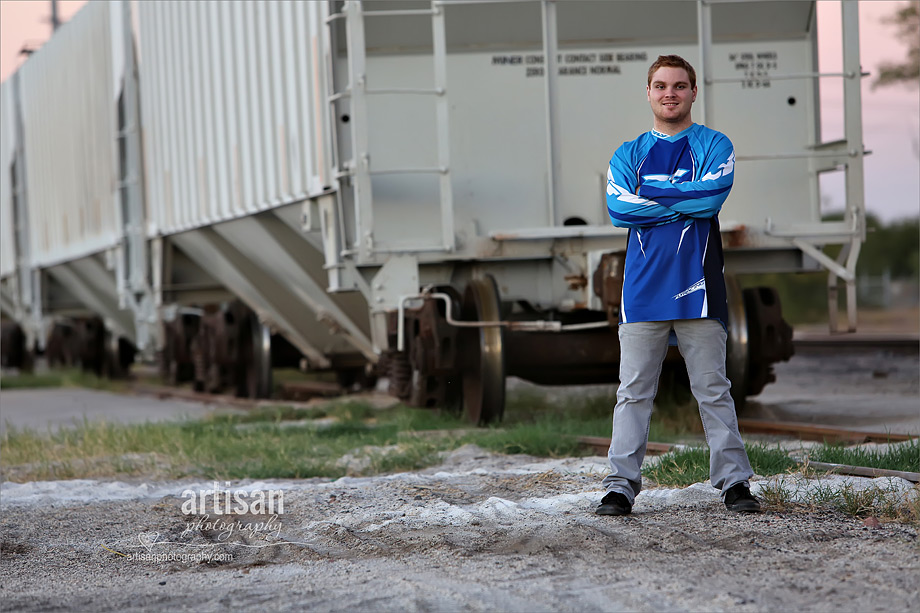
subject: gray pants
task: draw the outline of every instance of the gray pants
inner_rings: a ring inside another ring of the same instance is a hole
[[[707,442],[710,449],[710,478],[712,485],[723,493],[738,482],[746,482],[753,474],[739,431],[734,403],[730,395],[730,383],[725,374],[727,334],[720,322],[711,318],[655,322],[621,323],[618,330],[621,350],[620,367],[620,382],[613,417],[612,439],[608,454],[611,472],[603,481],[606,491],[623,493],[632,502],[641,490],[641,466],[646,452],[651,415],[662,365],[667,351],[670,329],[674,328],[680,351],[686,363],[692,392],[698,403]]]

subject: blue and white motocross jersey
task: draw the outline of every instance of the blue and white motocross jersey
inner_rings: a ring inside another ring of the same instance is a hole
[[[629,228],[620,317],[620,323],[703,318],[715,318],[728,325],[723,259],[718,214],[732,187],[734,175],[734,153],[732,143],[725,135],[701,125],[693,125],[673,137],[653,130],[618,148],[610,162],[606,192],[608,212],[614,226]]]

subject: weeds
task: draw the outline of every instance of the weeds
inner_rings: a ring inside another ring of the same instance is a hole
[[[910,523],[920,523],[920,485],[907,490],[898,485],[901,481],[889,480],[886,485],[872,485],[864,488],[858,484],[822,479],[824,474],[806,466],[801,468],[781,448],[755,444],[745,446],[754,471],[761,475],[781,475],[776,478],[760,482],[759,496],[769,510],[785,511],[799,508],[809,510],[830,508],[855,517],[873,516],[889,520]],[[708,448],[693,447],[676,450],[662,456],[659,463],[647,466],[643,471],[644,476],[661,486],[682,487],[708,479]],[[880,467],[904,466],[898,462],[918,447],[914,442],[868,453]],[[863,457],[861,449],[842,449],[837,446],[825,445],[811,449],[811,457],[832,457],[846,460],[849,464]]]
[[[854,482],[827,481],[820,478],[809,478],[803,475],[784,475],[778,478],[762,483],[759,494],[766,504],[768,509],[780,511],[799,509],[810,510],[831,509],[856,517],[866,517],[871,516],[885,520],[916,524],[920,523],[920,486],[916,485],[906,489],[897,481],[889,479],[886,483],[880,485],[878,481],[866,487]]]
[[[645,476],[661,486],[669,486],[684,487],[699,482],[706,481],[709,477],[709,452],[708,448],[689,447],[664,454],[658,463],[649,466],[643,470]]]
[[[790,508],[794,493],[790,486],[783,480],[778,480],[762,485],[759,495],[768,508],[777,511],[783,511]]]
[[[863,489],[848,484],[840,490],[839,498],[832,503],[839,510],[847,514],[859,517],[875,516],[880,518],[909,523],[920,523],[920,486],[915,485],[912,490],[903,491],[896,487],[890,480],[888,486],[874,486]]]
[[[709,478],[709,449],[704,447],[688,447],[665,454],[657,464],[650,465],[642,472],[650,479],[660,485],[683,487],[695,483],[705,481]],[[770,475],[781,473],[796,468],[796,463],[780,447],[768,447],[764,445],[746,445],[746,449],[755,474]]]
[[[4,390],[73,387],[112,391],[123,391],[128,384],[124,381],[118,381],[96,376],[95,374],[77,369],[63,369],[37,374],[23,373],[13,376],[6,376],[0,379],[0,388]]]
[[[245,413],[219,414],[202,420],[128,425],[85,421],[74,428],[45,433],[10,427],[0,440],[4,478],[18,481],[156,474],[158,478],[200,477],[209,479],[339,477],[348,474],[371,474],[417,469],[437,463],[442,453],[469,442],[500,453],[521,453],[546,457],[574,456],[589,453],[578,446],[576,436],[609,436],[611,414],[615,400],[610,392],[555,400],[525,389],[509,394],[504,423],[500,428],[476,429],[456,415],[398,405],[384,410],[350,400],[328,403],[320,407],[300,408],[279,405],[257,408]],[[920,487],[907,492],[892,487],[861,488],[824,479],[807,466],[802,469],[779,447],[756,444],[745,446],[755,474],[783,476],[760,483],[760,495],[768,509],[831,508],[859,517],[869,514],[898,521],[920,522]],[[816,461],[918,471],[920,445],[914,441],[868,451],[829,445],[813,448],[808,455]],[[687,447],[665,455],[658,464],[648,463],[643,474],[658,485],[682,487],[709,479],[709,453],[706,447]],[[685,433],[675,429],[673,415],[685,405],[677,403],[658,409],[652,423],[651,438],[659,441],[678,438]]]
[[[809,451],[809,459],[813,461],[912,472],[920,472],[920,442],[915,438],[907,442],[898,444],[892,444],[882,448],[847,448],[840,444],[821,446]]]
[[[768,446],[764,444],[746,444],[745,447],[754,472],[759,475],[772,475],[781,474],[796,469],[797,463],[790,457],[786,451],[777,446]]]

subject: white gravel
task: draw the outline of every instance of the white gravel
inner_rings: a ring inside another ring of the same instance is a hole
[[[712,486],[646,490],[638,497],[632,515],[621,519],[593,515],[606,465],[603,458],[544,459],[494,454],[469,445],[447,455],[441,465],[417,472],[373,477],[232,483],[231,489],[248,491],[283,490],[284,511],[273,525],[256,515],[234,517],[247,527],[227,536],[217,528],[200,525],[187,531],[191,517],[182,514],[183,491],[213,488],[213,483],[187,482],[116,483],[87,480],[0,485],[0,577],[2,610],[31,611],[68,610],[220,611],[240,609],[366,611],[612,611],[914,610],[920,593],[917,527],[883,522],[877,526],[830,511],[768,512],[756,516],[728,514]],[[822,480],[821,488],[864,487],[881,481],[837,476]],[[891,491],[914,496],[918,490],[903,480],[884,480]],[[755,481],[755,492],[771,480]],[[797,483],[803,491],[815,481]]]

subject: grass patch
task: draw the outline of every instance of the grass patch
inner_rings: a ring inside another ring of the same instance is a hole
[[[24,373],[18,375],[10,376],[6,376],[0,379],[0,389],[7,389],[52,388],[64,386],[62,373],[44,373],[40,374]]]
[[[575,435],[609,435],[611,402],[609,398],[583,398],[553,406],[544,397],[533,394],[511,395],[503,427],[472,429],[463,417],[400,405],[380,410],[365,403],[345,400],[311,408],[297,408],[281,405],[261,407],[244,413],[218,414],[204,420],[133,425],[85,421],[74,428],[47,433],[11,427],[0,441],[5,478],[18,481],[149,474],[153,465],[161,478],[201,477],[211,479],[338,477],[348,474],[368,474],[416,469],[437,463],[440,453],[470,442],[498,452],[554,457],[590,454],[576,443]],[[411,435],[433,431],[448,434],[436,437]]]
[[[866,447],[848,448],[839,444],[817,447],[809,451],[808,458],[813,461],[911,472],[920,472],[920,443],[916,438],[904,443],[890,445],[885,448],[870,448]]]
[[[414,413],[430,413],[422,410],[398,407],[368,418],[375,409],[362,403],[347,402],[328,407],[324,413],[337,419],[329,426],[318,426],[290,421],[318,416],[312,411],[298,411],[283,407],[272,407],[241,415],[222,415],[199,421],[165,422],[128,425],[85,421],[76,427],[44,434],[28,429],[10,428],[0,440],[5,476],[14,480],[47,479],[143,474],[150,466],[125,460],[140,457],[156,457],[163,478],[200,477],[214,479],[340,477],[348,473],[348,466],[337,461],[350,452],[363,449],[370,460],[364,464],[367,473],[420,468],[435,461],[437,451],[450,445],[452,441],[434,442],[422,440],[405,443],[395,453],[375,454],[374,449],[396,445],[400,430],[414,422],[431,423],[431,416],[415,417]]]
[[[21,389],[55,388],[66,387],[78,387],[101,390],[114,391],[124,390],[128,384],[123,381],[115,381],[97,376],[90,372],[85,372],[79,369],[63,369],[39,373],[22,373],[12,376],[4,376],[0,381],[0,389],[10,390]]]
[[[243,413],[218,414],[202,420],[131,425],[83,421],[74,428],[47,433],[10,427],[0,441],[4,477],[14,481],[144,475],[168,478],[238,479],[340,477],[347,474],[364,475],[418,469],[438,463],[441,453],[469,442],[500,453],[555,457],[579,456],[594,453],[575,442],[578,436],[609,436],[612,411],[616,400],[612,387],[596,394],[560,396],[525,387],[508,393],[504,423],[492,428],[474,429],[460,416],[398,405],[385,409],[346,399],[304,409],[281,405],[259,407]],[[919,445],[915,442],[870,452],[827,445],[811,450],[812,460],[917,471]],[[644,475],[662,486],[681,487],[709,479],[709,453],[706,447],[689,447],[666,455],[658,465],[647,464]],[[657,398],[649,439],[669,443],[688,437],[682,422],[700,423],[695,402],[674,394]],[[777,447],[753,444],[746,448],[756,474],[775,475],[795,471],[796,463]],[[769,505],[776,508],[792,495],[779,484],[762,494]],[[49,376],[60,377],[78,375],[78,381],[87,386],[109,383],[87,374],[62,371]],[[876,503],[855,492],[846,506],[856,510]],[[815,495],[814,504],[828,504],[840,498],[840,494]]]
[[[906,494],[893,483],[881,486],[862,487],[858,484],[822,481],[819,472],[806,468],[801,473],[796,462],[782,449],[761,444],[745,445],[754,472],[760,475],[780,475],[780,477],[762,485],[759,495],[768,509],[773,511],[831,509],[856,517],[872,516],[885,520],[916,524],[920,523],[920,486],[915,485],[912,492]],[[689,447],[665,454],[657,465],[647,465],[643,470],[643,475],[660,486],[683,487],[709,479],[709,449],[704,447]],[[846,449],[831,444],[813,448],[810,453],[811,459],[829,462],[866,466],[871,465],[858,463],[870,459],[877,463],[872,467],[916,471],[909,462],[915,462],[918,446],[915,441],[884,450]]]
[[[313,382],[334,383],[338,382],[335,372],[304,372],[294,368],[274,368],[272,371],[272,396],[277,397],[281,395],[284,385],[290,383],[306,383]]]
[[[577,456],[594,453],[575,442],[578,436],[609,436],[615,393],[609,389],[600,393],[559,397],[526,388],[509,392],[502,426],[474,429],[460,416],[398,405],[384,410],[346,399],[308,408],[278,405],[255,408],[243,413],[219,414],[200,421],[164,422],[137,425],[91,422],[49,433],[11,427],[0,442],[5,479],[19,480],[142,475],[152,473],[161,478],[202,477],[211,479],[337,477],[347,474],[367,474],[415,469],[437,463],[439,454],[469,442],[500,453],[554,457]],[[674,441],[684,434],[653,416],[650,437],[657,441]],[[84,376],[81,381],[93,384],[105,382]]]
[[[662,456],[660,462],[654,465],[648,465],[642,470],[645,476],[659,485],[677,487],[685,487],[694,483],[706,481],[709,477],[709,449],[705,447],[688,447],[670,452]],[[754,473],[762,475],[771,475],[780,474],[796,468],[796,463],[780,447],[770,447],[761,444],[745,445]]]
[[[770,446],[763,444],[746,444],[745,447],[754,472],[755,474],[767,476],[786,473],[797,468],[797,463],[790,457],[786,451],[776,446]]]
[[[707,480],[709,476],[709,448],[689,447],[664,454],[658,463],[643,468],[643,475],[657,484],[663,486],[685,487],[695,483]]]
[[[525,388],[508,394],[503,426],[506,431],[530,425],[539,426],[530,430],[537,439],[543,437],[542,428],[551,428],[561,435],[610,437],[613,411],[616,401],[616,388],[589,395],[567,397],[563,400],[555,400],[539,391]],[[656,399],[649,430],[649,440],[660,442],[678,442],[702,433],[702,427],[696,403],[689,394],[681,391],[667,391],[663,388]]]
[[[575,441],[578,436],[610,437],[613,408],[616,402],[615,388],[592,394],[574,395],[560,399],[533,389],[524,388],[508,393],[503,423],[499,429],[485,430],[483,434],[471,435],[464,438],[464,442],[473,442],[485,448],[502,453],[519,453],[547,457],[581,456],[589,453]],[[687,408],[671,402],[663,411],[657,403],[653,412],[649,435],[650,440],[661,442],[674,442],[686,436],[688,431],[669,416]],[[694,402],[690,415],[701,429]]]
[[[905,491],[891,482],[886,485],[871,485],[865,488],[855,483],[831,483],[801,475],[787,475],[765,484],[761,488],[760,495],[769,509],[780,511],[811,511],[829,509],[859,518],[874,517],[887,521],[915,524],[920,524],[920,485],[915,485],[912,489]]]

